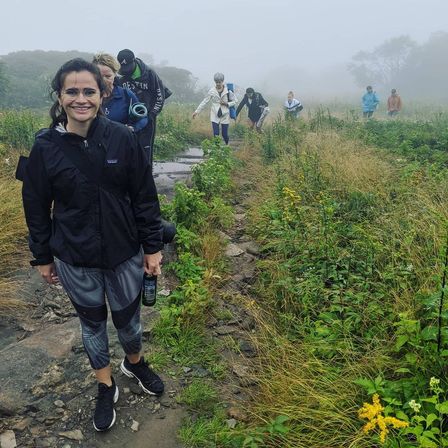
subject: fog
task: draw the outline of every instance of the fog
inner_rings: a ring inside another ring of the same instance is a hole
[[[347,70],[347,66],[354,54],[362,50],[370,51],[386,40],[398,36],[407,35],[419,44],[428,40],[434,32],[448,31],[448,2],[444,0],[378,0],[374,2],[362,0],[228,0],[224,2],[167,0],[163,2],[136,0],[132,2],[92,0],[42,0],[38,2],[19,0],[10,1],[2,0],[2,15],[0,31],[0,56],[18,50],[76,50],[92,52],[105,51],[115,54],[122,48],[130,48],[137,54],[151,54],[156,63],[165,63],[190,70],[205,85],[211,84],[214,71],[223,71],[227,79],[245,87],[250,86],[267,94],[284,96],[292,88],[300,98],[346,98],[361,91]]]

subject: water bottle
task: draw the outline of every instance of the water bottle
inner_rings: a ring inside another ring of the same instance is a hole
[[[147,306],[151,306],[155,305],[156,301],[157,287],[157,276],[144,273],[143,282],[141,292],[141,297],[142,305]]]

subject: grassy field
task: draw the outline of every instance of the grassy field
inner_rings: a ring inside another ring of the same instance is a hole
[[[239,305],[249,307],[257,318],[259,331],[254,339],[259,355],[255,369],[259,388],[248,407],[251,415],[250,422],[231,434],[225,428],[224,417],[217,412],[189,429],[187,446],[314,447],[431,447],[448,446],[446,419],[448,412],[446,369],[448,341],[446,300],[448,253],[448,116],[443,112],[412,117],[363,121],[349,110],[335,115],[320,107],[303,120],[293,123],[274,117],[262,136],[246,132],[244,148],[237,154],[239,161],[232,177],[236,191],[250,184],[249,232],[263,249],[254,297]],[[214,443],[208,443],[202,435],[208,431],[214,434]]]
[[[185,425],[180,436],[187,447],[285,447],[289,448],[448,447],[446,420],[448,414],[447,375],[448,339],[446,306],[448,247],[448,116],[442,113],[389,120],[361,120],[349,110],[332,114],[326,108],[319,108],[295,123],[274,115],[262,135],[246,131],[241,124],[232,131],[245,141],[236,155],[216,140],[203,143],[209,160],[194,171],[190,188],[178,184],[173,202],[164,205],[164,215],[178,224],[178,259],[170,268],[178,277],[179,287],[163,304],[160,319],[153,331],[157,346],[148,357],[153,365],[161,367],[171,358],[183,365],[198,364],[210,370],[212,378],[190,384],[179,399],[199,416]],[[232,199],[240,191],[250,189],[247,232],[262,248],[252,297],[238,298],[240,307],[247,308],[257,321],[258,332],[252,337],[258,353],[256,360],[257,391],[246,407],[250,420],[231,431],[216,388],[226,369],[216,347],[205,331],[207,318],[213,314],[213,296],[219,293],[220,279],[225,278],[224,244],[218,232],[232,227]],[[0,287],[7,292],[9,274],[21,261],[17,249],[26,245],[19,184],[12,179],[17,154],[27,150],[34,132],[46,118],[5,112],[0,115],[0,190],[5,200],[0,207]],[[163,135],[169,148],[193,142],[210,132],[207,114],[191,123],[189,107],[167,109],[159,120],[159,154],[163,154]],[[15,305],[1,297],[0,307],[11,310]]]

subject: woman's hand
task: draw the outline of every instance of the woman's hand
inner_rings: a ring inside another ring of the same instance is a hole
[[[193,112],[192,116],[193,120],[198,114],[197,112]]]
[[[156,276],[161,274],[161,268],[162,254],[160,251],[154,254],[144,254],[144,268],[145,272],[149,275],[156,275]]]
[[[52,284],[58,284],[59,282],[58,275],[57,277],[56,267],[54,263],[50,263],[52,264],[43,265],[39,265],[37,266],[38,270],[42,277],[47,283]]]
[[[221,99],[220,104],[224,106],[228,106],[228,102],[226,100],[222,100]]]

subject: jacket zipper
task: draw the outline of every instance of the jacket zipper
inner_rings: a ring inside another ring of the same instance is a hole
[[[97,231],[97,237],[99,241],[99,254],[100,264],[104,266],[103,253],[103,241],[101,229],[102,229],[101,205],[101,199],[100,188],[97,184],[96,186],[97,198],[97,204],[98,204],[96,212],[97,214],[97,224],[98,222]],[[83,140],[84,146],[85,151],[89,148],[89,144],[87,139]],[[101,150],[101,144],[100,142],[99,147]]]

